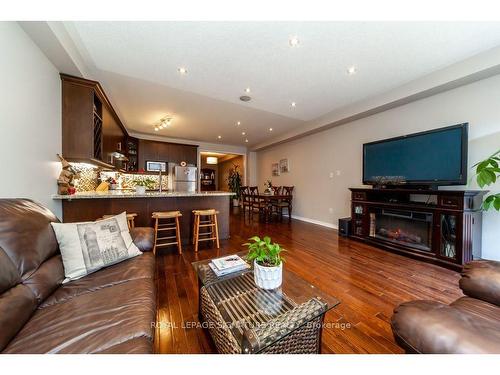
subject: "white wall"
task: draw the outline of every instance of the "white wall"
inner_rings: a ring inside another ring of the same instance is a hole
[[[61,85],[58,71],[16,22],[0,22],[0,78],[2,94],[0,102],[0,153],[1,169],[0,198],[22,197],[30,198],[50,208],[57,216],[61,217],[61,203],[52,200],[50,196],[58,191],[56,182],[60,169],[60,165],[55,154],[61,152]]]
[[[360,186],[362,182],[362,143],[469,121],[469,153],[470,165],[500,148],[500,76],[496,76],[461,87],[337,127],[257,152],[258,185],[263,186],[266,179],[272,179],[273,183],[279,185],[295,185],[294,215],[318,222],[335,228],[339,217],[350,216],[350,196],[348,188],[354,186]],[[484,217],[483,240],[483,258],[500,259],[500,249],[497,232],[500,225],[500,213],[486,213]],[[271,177],[271,164],[280,160],[288,157],[291,171],[278,177]]]

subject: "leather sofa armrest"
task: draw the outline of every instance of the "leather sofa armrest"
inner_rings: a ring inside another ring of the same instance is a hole
[[[153,250],[154,244],[154,229],[150,227],[136,227],[131,229],[130,230],[130,234],[133,240],[134,244],[138,247],[140,251],[144,252],[148,252]]]
[[[462,272],[462,277],[460,280],[459,285],[463,292],[470,297],[478,299],[500,306],[500,261],[482,260],[480,261],[474,261],[465,265]]]

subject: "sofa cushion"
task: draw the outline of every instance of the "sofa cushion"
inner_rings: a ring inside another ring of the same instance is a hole
[[[145,253],[140,256],[135,257],[123,262],[119,263],[96,272],[80,279],[66,283],[59,288],[40,305],[39,309],[45,308],[52,305],[64,302],[72,298],[104,288],[123,283],[131,280],[144,279],[144,278],[153,279],[155,270],[155,256],[151,253]]]
[[[463,305],[459,308],[432,301],[414,301],[401,304],[395,309],[391,324],[396,340],[401,346],[410,351],[420,353],[451,353],[455,354],[468,353],[500,353],[500,331],[497,323],[491,320],[469,312]]]
[[[72,223],[52,223],[60,248],[66,278],[65,282],[83,277],[102,268],[142,254],[141,253],[131,238],[129,231],[125,211],[124,213],[94,222]]]
[[[500,306],[500,261],[484,260],[476,260],[465,265],[462,272],[462,277],[459,282],[459,285],[463,292],[470,297],[482,300]]]
[[[47,209],[30,200],[24,199],[0,199],[0,322],[0,352],[28,320],[41,301],[58,287],[62,279],[62,267],[57,266],[58,246],[50,223],[58,221],[56,217]]]
[[[467,297],[461,297],[449,305],[470,315],[474,315],[480,318],[487,319],[498,325],[498,329],[500,329],[500,307],[478,299]]]
[[[126,342],[140,338],[151,342],[153,338],[153,323],[155,319],[155,290],[154,280],[150,278],[140,278],[79,295],[60,303],[37,310],[15,338],[8,345],[3,353],[96,353],[123,348]]]

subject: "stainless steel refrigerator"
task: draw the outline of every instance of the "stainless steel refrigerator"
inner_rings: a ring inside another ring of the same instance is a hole
[[[197,167],[184,167],[176,165],[173,169],[173,190],[176,192],[196,192],[197,188]]]

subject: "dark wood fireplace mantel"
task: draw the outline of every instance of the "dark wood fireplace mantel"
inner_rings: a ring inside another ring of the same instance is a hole
[[[481,237],[482,215],[481,207],[484,191],[462,190],[430,190],[351,188],[351,205],[352,227],[351,237],[375,245],[384,249],[458,270],[467,262],[481,257]]]

